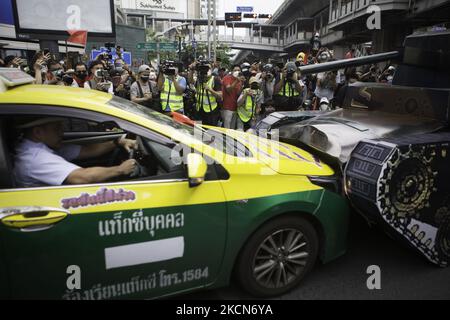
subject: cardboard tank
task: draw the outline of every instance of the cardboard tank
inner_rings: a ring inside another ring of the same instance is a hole
[[[388,232],[403,240],[435,264],[447,267],[450,263],[450,51],[450,32],[414,34],[406,37],[403,50],[358,58],[301,67],[302,75],[391,60],[399,61],[392,84],[372,83],[356,83],[347,87],[341,109],[315,115],[310,112],[275,113],[259,123],[256,130],[278,130],[280,140],[309,149],[333,166],[341,175],[338,179],[352,205],[370,221],[380,224]]]

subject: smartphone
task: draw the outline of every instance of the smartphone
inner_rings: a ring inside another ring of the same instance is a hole
[[[44,48],[43,53],[45,55],[46,55],[51,52],[50,51],[48,48]]]

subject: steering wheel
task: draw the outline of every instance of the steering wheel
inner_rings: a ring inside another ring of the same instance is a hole
[[[134,178],[148,175],[148,171],[146,167],[141,164],[140,165],[139,157],[140,153],[142,153],[145,149],[142,142],[142,138],[140,136],[136,136],[136,141],[138,148],[137,150],[133,149],[130,150],[129,155],[129,159],[134,159],[136,162],[136,166],[134,172],[130,173],[130,178]]]

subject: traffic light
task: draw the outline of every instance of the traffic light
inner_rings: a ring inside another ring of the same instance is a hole
[[[262,19],[271,19],[272,17],[272,15],[270,14],[259,14],[258,17]]]
[[[244,13],[244,18],[256,19],[258,16],[256,13],[246,13],[245,15]]]
[[[238,12],[234,13],[225,13],[225,21],[242,21],[242,14]]]

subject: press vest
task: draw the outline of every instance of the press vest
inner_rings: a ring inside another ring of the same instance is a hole
[[[299,96],[300,94],[291,83],[286,81],[283,89],[281,93],[280,91],[280,95],[284,96],[289,97]]]
[[[247,95],[246,102],[243,106],[238,106],[237,112],[240,119],[245,123],[249,122],[254,116],[256,112],[257,105],[256,104],[256,99],[260,93],[258,90],[258,92],[254,97],[248,96]]]
[[[217,101],[214,95],[203,89],[200,84],[197,84],[197,89],[196,87],[197,92],[196,97],[197,101],[196,106],[197,111],[200,111],[200,108],[203,108],[204,112],[208,113],[214,111],[217,107]],[[211,78],[207,83],[210,88],[214,88],[214,77],[211,77]]]
[[[161,103],[163,111],[169,112],[172,111],[177,111],[184,108],[183,100],[183,94],[177,94],[175,86],[173,82],[166,78],[164,82],[164,88],[160,95]],[[178,76],[175,81],[176,81],[180,80]]]

